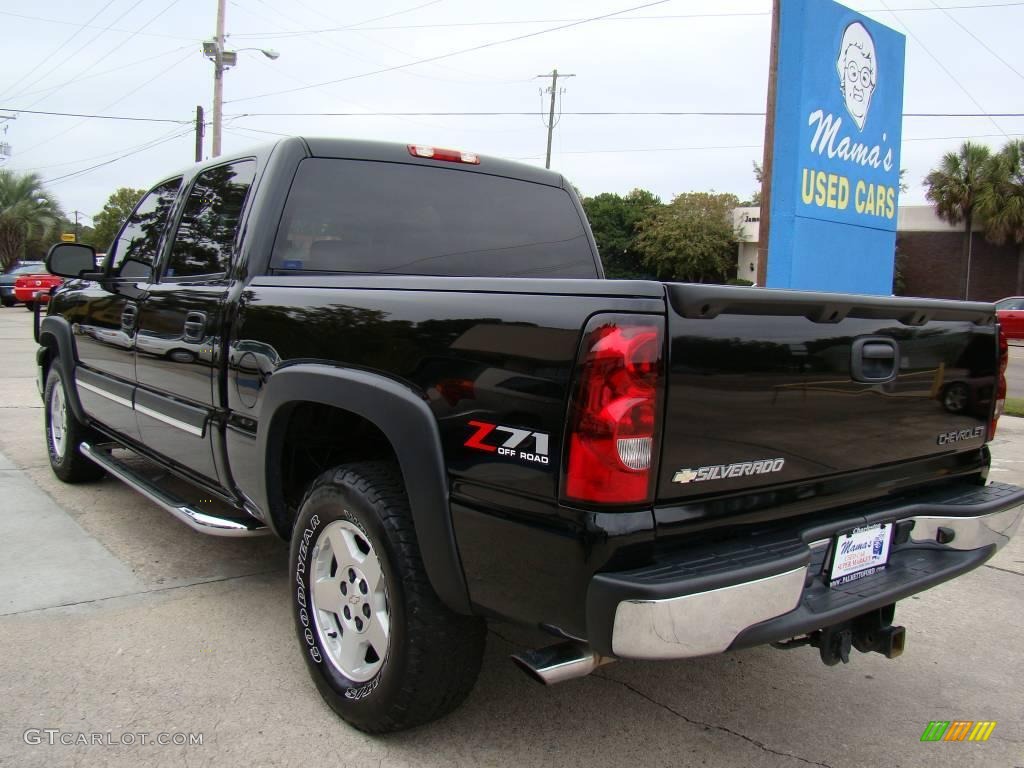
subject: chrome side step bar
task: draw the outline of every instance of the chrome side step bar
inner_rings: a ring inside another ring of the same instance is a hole
[[[199,511],[188,504],[170,495],[117,459],[101,446],[95,446],[83,441],[79,446],[80,452],[115,477],[195,530],[208,535],[230,537],[245,537],[269,534],[269,528],[254,519],[250,521],[216,516]]]

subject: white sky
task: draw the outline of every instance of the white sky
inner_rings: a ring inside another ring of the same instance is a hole
[[[327,0],[227,0],[228,49],[259,46],[281,52],[275,62],[254,51],[239,53],[239,64],[225,75],[225,153],[274,138],[269,133],[341,136],[433,144],[542,163],[545,144],[539,74],[555,68],[577,76],[564,82],[563,111],[764,111],[770,22],[770,0],[670,0],[608,20],[596,21],[427,63],[282,95],[249,97],[358,75],[638,6],[644,0],[520,0],[516,4],[458,0],[383,0],[361,4]],[[211,113],[212,65],[201,53],[199,42],[214,35],[216,0],[77,0],[33,3],[0,0],[0,112],[23,109],[191,120],[199,102]],[[556,128],[552,164],[587,194],[644,187],[667,199],[683,191],[715,189],[747,197],[755,188],[750,163],[761,158],[762,116],[586,116],[565,114]],[[904,112],[1024,112],[1024,51],[1018,42],[1024,25],[1024,2],[991,0],[853,0],[848,5],[908,35]],[[195,140],[188,124],[130,122],[21,114],[5,124],[13,153],[5,167],[41,173],[67,210],[95,214],[117,186],[145,187],[193,160]],[[1024,134],[1024,118],[905,118],[902,163],[911,186],[901,203],[923,203],[921,180],[940,155],[972,136],[997,148],[1009,136]],[[257,112],[447,112],[531,112],[526,116],[379,117],[237,116]],[[176,134],[183,134],[85,174],[57,179]],[[308,30],[345,26],[343,30],[312,35]]]

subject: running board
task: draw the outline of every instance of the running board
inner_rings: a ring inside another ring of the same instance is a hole
[[[212,515],[202,512],[160,488],[155,483],[112,455],[104,446],[95,446],[83,441],[79,446],[80,453],[100,466],[109,473],[196,531],[209,535],[228,537],[243,537],[269,534],[269,529],[254,519],[250,521]]]

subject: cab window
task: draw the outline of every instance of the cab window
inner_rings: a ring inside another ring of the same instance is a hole
[[[198,175],[186,202],[164,276],[174,278],[225,273],[229,266],[246,197],[254,179],[256,167],[255,160],[243,160],[209,169]]]
[[[111,276],[129,279],[149,280],[158,254],[159,243],[181,184],[181,177],[163,183],[152,190],[140,201],[112,245],[108,259]]]

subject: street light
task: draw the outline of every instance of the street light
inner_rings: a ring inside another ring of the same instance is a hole
[[[225,69],[237,65],[237,51],[225,51],[225,10],[226,0],[218,0],[216,35],[214,39],[203,41],[202,48],[204,54],[214,62],[214,85],[212,157],[220,156],[223,116],[223,74]],[[271,60],[276,59],[281,55],[273,49],[251,48],[244,48],[239,50],[257,50]]]

